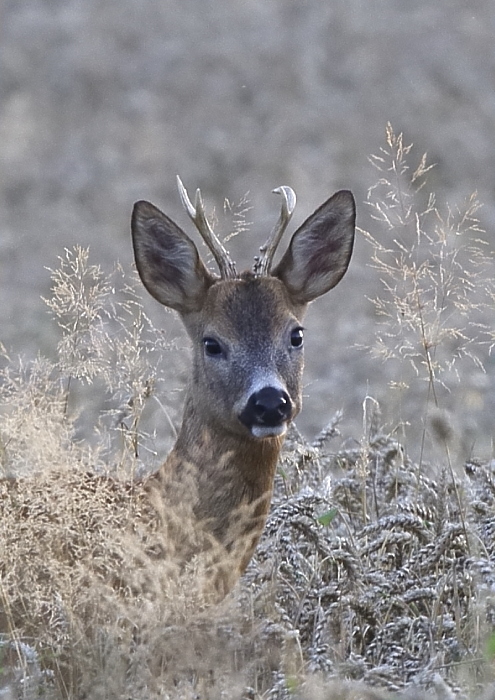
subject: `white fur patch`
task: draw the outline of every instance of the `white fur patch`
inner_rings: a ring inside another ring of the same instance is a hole
[[[254,437],[261,439],[280,436],[285,434],[287,430],[287,424],[283,423],[282,425],[272,427],[268,426],[264,426],[254,425],[251,430]]]

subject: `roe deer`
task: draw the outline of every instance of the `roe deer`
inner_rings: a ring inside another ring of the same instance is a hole
[[[280,217],[251,270],[238,273],[234,262],[207,222],[199,189],[193,205],[178,177],[179,192],[184,207],[216,261],[221,276],[212,275],[203,262],[194,243],[179,226],[148,201],[136,202],[132,216],[132,235],[137,268],[144,286],[157,301],[179,313],[193,347],[193,364],[181,426],[175,446],[159,471],[146,482],[158,498],[167,490],[167,498],[177,493],[193,499],[194,516],[223,548],[229,561],[216,585],[221,596],[231,588],[247,566],[263,530],[271,499],[276,466],[287,427],[301,409],[301,378],[303,367],[303,316],[309,302],[333,288],[346,272],[352,252],[355,223],[355,202],[350,191],[339,191],[321,206],[296,230],[282,259],[273,267],[274,254],[293,213],[296,197],[288,186],[274,190],[283,197]],[[186,472],[191,478],[185,490],[178,487]]]

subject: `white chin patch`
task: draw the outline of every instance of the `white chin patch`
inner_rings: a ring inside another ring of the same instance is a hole
[[[285,423],[281,425],[273,427],[265,426],[258,426],[256,425],[252,427],[251,432],[256,438],[261,439],[280,436],[285,434],[287,430],[287,424]]]

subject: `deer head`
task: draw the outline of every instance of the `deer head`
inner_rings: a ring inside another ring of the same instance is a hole
[[[303,330],[301,323],[308,303],[333,288],[346,272],[352,252],[355,221],[355,200],[349,191],[339,191],[315,211],[294,234],[286,251],[277,264],[273,265],[275,252],[294,210],[295,196],[290,188],[282,187],[275,191],[284,197],[280,217],[251,270],[238,274],[235,264],[208,224],[199,189],[193,206],[182,183],[178,179],[180,195],[186,210],[217,263],[220,274],[216,276],[205,266],[194,243],[180,227],[149,202],[140,201],[135,204],[132,217],[132,232],[137,269],[146,288],[157,301],[179,313],[193,345],[193,369],[185,415],[195,416],[195,430],[205,425],[210,431],[236,436],[241,440],[263,441],[281,437],[301,408],[301,377],[303,366]]]

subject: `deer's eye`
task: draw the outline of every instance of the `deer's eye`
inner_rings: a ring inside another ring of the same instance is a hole
[[[290,340],[292,347],[297,348],[302,347],[303,343],[303,327],[299,327],[292,330]]]
[[[222,354],[222,348],[219,342],[215,339],[211,337],[206,337],[202,340],[206,355],[211,356],[217,356]]]

